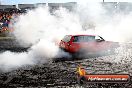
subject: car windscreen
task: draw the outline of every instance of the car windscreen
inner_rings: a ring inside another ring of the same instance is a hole
[[[72,42],[85,42],[96,41],[95,38],[95,36],[87,36],[83,35],[85,36],[74,36],[74,41]]]

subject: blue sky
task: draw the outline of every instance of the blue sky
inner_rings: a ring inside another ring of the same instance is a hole
[[[3,4],[27,4],[40,3],[46,3],[51,2],[51,3],[55,2],[58,3],[71,2],[102,2],[103,0],[0,0],[2,3]],[[132,2],[132,0],[104,0],[106,2]]]

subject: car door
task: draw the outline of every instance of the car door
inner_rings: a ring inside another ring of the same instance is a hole
[[[82,50],[85,51],[94,51],[93,47],[94,49],[96,47],[95,44],[95,40],[94,36],[86,35],[77,35],[79,36],[74,36],[74,37],[71,44],[70,50],[73,52],[82,51]]]

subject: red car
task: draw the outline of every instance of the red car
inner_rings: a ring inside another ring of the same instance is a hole
[[[59,47],[67,52],[74,54],[76,53],[79,54],[77,53],[81,54],[80,53],[82,54],[87,53],[91,54],[89,53],[95,53],[93,54],[97,53],[101,53],[105,51],[112,51],[112,53],[114,49],[118,47],[119,47],[119,43],[110,41],[105,41],[101,36],[95,35],[66,35],[61,41],[59,45]]]

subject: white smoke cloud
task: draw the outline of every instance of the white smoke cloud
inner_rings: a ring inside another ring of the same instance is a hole
[[[17,19],[13,19],[16,21],[10,26],[14,28],[14,30],[13,34],[18,42],[19,42],[21,46],[26,47],[30,47],[30,50],[29,48],[28,52],[19,53],[9,52],[10,51],[6,52],[0,54],[0,61],[2,60],[1,64],[0,65],[4,64],[3,67],[1,65],[0,68],[3,69],[3,68],[10,69],[7,67],[14,68],[15,68],[32,63],[33,64],[40,63],[38,62],[44,63],[48,61],[52,60],[52,58],[70,57],[70,55],[59,49],[59,46],[57,45],[62,38],[67,34],[77,33],[78,32],[82,30],[82,28],[79,20],[78,15],[74,14],[63,8],[61,8],[53,13],[55,15],[51,15],[47,7],[40,7],[34,10],[31,10],[25,14],[20,15]],[[9,58],[9,62],[5,61]],[[10,62],[10,59],[11,60],[13,61]],[[5,58],[7,59],[4,59]]]
[[[128,43],[132,42],[131,40],[132,36],[131,37],[132,30],[131,32],[132,25],[131,27],[131,22],[132,16],[131,18],[131,13],[126,15],[122,14],[117,14],[112,17],[111,18],[109,21],[109,23],[101,25],[96,28],[98,33],[99,33],[103,36],[108,40],[112,41],[123,42]]]
[[[118,49],[117,50],[118,54],[117,54],[113,57],[104,58],[103,60],[106,61],[115,62],[119,63],[118,62],[123,64],[124,63],[128,63],[130,64],[132,60],[131,57],[132,53],[131,55],[132,49],[131,50],[132,36],[132,29],[131,31],[132,25],[131,26],[132,16],[132,12],[131,8],[132,3],[118,3],[118,6],[113,5],[109,3],[108,5],[104,5],[100,3],[86,3],[79,7],[79,12],[82,24],[83,25],[89,26],[89,23],[91,26],[91,23],[95,33],[101,35],[105,40],[110,41],[120,42],[121,43],[121,47]],[[126,43],[124,44],[122,46],[122,43]],[[103,7],[106,6],[107,8]],[[81,12],[80,10],[81,7]],[[131,44],[128,44],[129,43]],[[129,47],[131,48],[128,48]]]
[[[78,12],[82,26],[86,26],[83,28],[85,28],[89,29],[90,27],[91,26],[95,33],[100,35],[106,39],[106,40],[120,42],[132,42],[131,40],[132,36],[131,37],[132,31],[131,32],[132,25],[131,27],[132,12],[130,8],[131,8],[132,3],[121,3],[117,4],[120,6],[117,6],[116,5],[116,3],[110,4],[112,3],[106,4],[105,2],[105,5],[101,3],[84,3],[80,5],[79,6],[77,12]],[[120,9],[123,7],[124,7],[124,9]],[[115,5],[116,7],[115,9]]]
[[[70,33],[76,32],[81,30],[81,26],[78,17],[74,14],[70,13],[65,9],[60,8],[60,10],[57,10],[55,13],[55,15],[51,15],[48,10],[48,8],[43,7],[41,7],[34,10],[29,11],[27,14],[19,16],[19,21],[14,25],[15,29],[14,34],[18,41],[20,41],[27,45],[34,44],[40,39],[45,39],[49,41],[53,40],[53,38],[60,38],[60,39],[66,34],[70,32],[72,32]]]
[[[0,54],[0,69],[5,71],[12,70],[12,69],[20,67],[24,65],[32,65],[35,63],[31,61],[31,57],[28,57],[27,53],[26,52],[20,53],[16,53],[8,51],[5,52]]]

